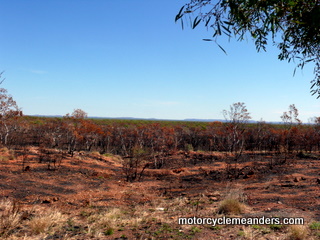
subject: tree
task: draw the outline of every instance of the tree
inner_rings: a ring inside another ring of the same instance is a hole
[[[83,119],[88,117],[87,113],[81,109],[75,109],[71,115],[73,118],[79,119]]]
[[[315,76],[311,83],[311,94],[320,96],[320,0],[289,0],[285,1],[265,0],[189,0],[190,2],[184,5],[176,16],[175,21],[181,20],[183,28],[184,19],[190,20],[191,27],[195,29],[202,21],[206,27],[214,29],[213,39],[203,39],[207,41],[216,41],[219,36],[224,35],[230,37],[235,37],[240,41],[244,40],[246,36],[251,36],[255,43],[258,53],[261,49],[266,51],[266,47],[270,38],[280,51],[277,59],[291,61],[298,60],[297,67],[303,68],[305,63],[312,62],[315,64],[314,71]],[[281,41],[277,42],[280,38],[277,37],[280,33]],[[225,51],[219,44],[217,45],[224,51]]]
[[[0,88],[0,120],[1,128],[4,128],[1,132],[1,139],[2,143],[7,144],[8,138],[10,131],[8,125],[9,120],[13,117],[16,116],[22,115],[22,113],[18,107],[17,103],[13,100],[12,96],[8,95],[7,90],[3,88]],[[3,73],[0,73],[0,79],[2,78],[1,77]],[[0,83],[0,85],[3,81],[3,79]]]
[[[223,110],[223,114],[227,122],[226,128],[228,136],[228,143],[230,152],[234,152],[235,154],[235,160],[239,158],[241,156],[244,146],[244,135],[245,129],[244,124],[248,122],[251,118],[250,114],[247,109],[244,102],[238,102],[230,106],[230,110]]]
[[[246,108],[245,103],[241,102],[237,102],[230,106],[230,110],[223,110],[223,114],[227,122],[225,125],[226,139],[226,143],[228,147],[230,152],[233,153],[234,166],[235,167],[231,168],[231,163],[227,163],[226,171],[237,179],[239,176],[239,170],[237,167],[237,161],[241,156],[245,146],[245,129],[246,131],[245,125],[251,118],[250,114]]]
[[[288,112],[284,112],[282,116],[281,117],[282,121],[290,127],[295,123],[297,124],[301,124],[302,123],[300,119],[298,117],[299,113],[297,108],[296,108],[294,104],[292,104],[289,106],[289,110]]]
[[[281,118],[284,123],[285,124],[287,129],[284,130],[282,135],[283,135],[284,148],[285,152],[285,162],[287,157],[287,153],[291,152],[292,149],[295,144],[295,140],[297,143],[297,137],[299,134],[299,132],[298,128],[292,126],[295,125],[299,125],[303,122],[298,118],[299,113],[297,108],[296,108],[294,104],[289,105],[289,110],[288,112],[284,112]]]
[[[247,121],[251,119],[250,114],[247,109],[244,102],[239,102],[238,103],[234,103],[234,104],[230,106],[230,110],[228,112],[227,110],[223,110],[223,114],[226,120],[236,125],[242,124],[247,122]]]

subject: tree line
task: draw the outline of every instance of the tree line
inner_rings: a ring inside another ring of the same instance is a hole
[[[166,154],[176,151],[208,151],[231,152],[240,156],[243,151],[261,151],[279,153],[285,152],[289,153],[303,151],[308,152],[320,150],[320,118],[316,118],[314,124],[300,124],[295,113],[291,111],[283,113],[283,124],[270,124],[262,121],[255,123],[248,123],[249,116],[243,103],[235,103],[233,107],[241,105],[240,112],[234,108],[226,112],[228,118],[226,122],[214,122],[194,124],[186,122],[170,122],[164,123],[153,121],[107,121],[90,119],[80,114],[81,110],[76,110],[73,114],[58,118],[32,117],[15,115],[1,123],[1,144],[16,148],[27,146],[35,146],[63,150],[72,155],[76,151],[98,151],[102,153],[110,153],[125,156],[130,156],[138,149],[142,149],[152,155]]]

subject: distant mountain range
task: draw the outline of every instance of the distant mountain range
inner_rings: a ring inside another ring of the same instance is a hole
[[[87,118],[96,119],[111,119],[130,120],[139,120],[158,121],[177,121],[196,122],[216,122],[214,121],[222,122],[226,122],[226,120],[224,119],[204,119],[190,118],[178,120],[176,119],[166,119],[148,118],[144,118],[126,117],[104,117],[90,116]],[[64,117],[61,115],[30,115],[28,116],[41,117],[48,117],[53,118],[58,117]],[[283,124],[283,122],[278,122],[266,121],[266,123],[277,124]],[[248,123],[257,123],[258,121],[253,120],[249,120]]]

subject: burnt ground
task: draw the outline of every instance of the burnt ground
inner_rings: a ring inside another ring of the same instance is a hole
[[[57,209],[68,217],[68,223],[75,222],[72,231],[63,228],[53,233],[42,233],[45,235],[34,235],[26,230],[27,219],[7,238],[18,239],[22,236],[29,236],[31,240],[37,236],[41,239],[199,239],[288,239],[289,233],[288,226],[273,228],[266,226],[252,228],[241,225],[216,227],[201,225],[178,225],[178,217],[220,217],[216,210],[229,193],[239,192],[246,207],[242,213],[235,215],[244,217],[253,216],[304,217],[306,227],[315,222],[320,222],[320,164],[319,155],[295,154],[286,157],[285,162],[283,156],[258,153],[245,153],[238,161],[234,161],[231,155],[218,153],[179,152],[164,158],[164,164],[161,169],[153,169],[152,161],[139,181],[126,182],[122,167],[123,160],[117,156],[106,156],[95,153],[78,153],[74,156],[65,155],[55,166],[44,161],[39,164],[39,150],[31,147],[23,165],[22,151],[15,151],[15,157],[7,158],[8,153],[2,152],[3,157],[0,163],[0,198],[19,203],[22,211],[33,211],[36,207],[46,212],[46,209]],[[104,234],[92,233],[88,229],[92,223],[84,212],[91,216],[96,212],[107,211],[113,208],[121,209],[127,219],[135,219],[135,223],[123,220],[112,224],[112,231]],[[320,229],[308,229],[308,239],[319,239]]]

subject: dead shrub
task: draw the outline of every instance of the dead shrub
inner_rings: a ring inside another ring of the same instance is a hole
[[[132,150],[132,156],[127,157],[123,159],[123,165],[122,169],[125,176],[127,182],[132,182],[136,180],[140,180],[144,172],[144,171],[149,164],[147,163],[145,159],[148,154],[149,154],[147,150],[143,148],[139,147],[133,147]]]

